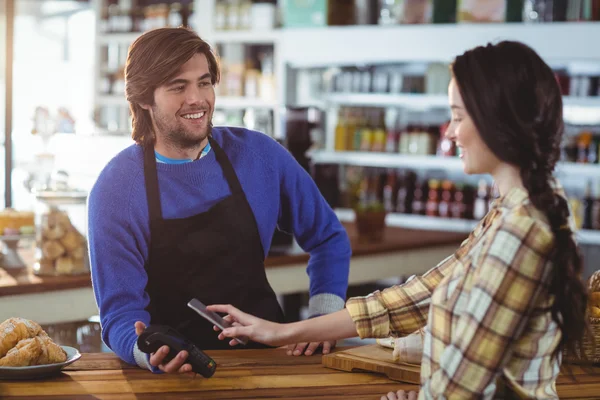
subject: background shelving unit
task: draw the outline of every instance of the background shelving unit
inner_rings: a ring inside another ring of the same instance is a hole
[[[196,29],[203,38],[216,47],[229,44],[256,45],[273,46],[275,84],[276,90],[274,98],[264,99],[260,97],[228,96],[217,95],[215,110],[230,111],[242,111],[248,109],[254,109],[269,110],[273,117],[272,124],[274,137],[281,138],[283,134],[281,125],[277,122],[281,118],[279,105],[284,103],[280,97],[282,84],[280,78],[284,75],[280,70],[281,60],[279,54],[281,37],[279,29],[261,30],[219,31],[214,28],[214,20],[215,0],[192,0],[194,9],[203,11],[201,12],[196,11],[190,19],[189,24]],[[110,109],[114,123],[119,126],[118,131],[109,132],[115,134],[129,135],[128,131],[121,128],[130,126],[128,115],[128,104],[122,92],[108,94],[103,92],[100,84],[106,71],[101,64],[97,61],[95,72],[95,94],[94,103],[96,107],[97,120],[101,119],[100,114]],[[97,18],[96,45],[96,59],[101,61],[103,49],[109,46],[120,46],[121,53],[126,54],[126,48],[140,36],[142,32],[125,32],[103,33],[99,30],[103,7],[106,5],[107,0],[94,0]]]
[[[474,46],[506,39],[519,40],[529,45],[555,68],[567,68],[575,72],[600,71],[600,52],[595,50],[600,32],[600,22],[557,22],[538,24],[513,23],[475,24],[435,24],[380,26],[367,25],[312,28],[279,28],[263,31],[219,31],[215,29],[215,0],[194,0],[194,24],[200,35],[214,45],[241,44],[251,46],[264,45],[273,46],[276,95],[271,99],[217,96],[216,108],[221,110],[268,109],[273,114],[273,135],[280,140],[285,140],[285,112],[287,106],[314,106],[324,111],[324,138],[322,148],[309,152],[313,165],[328,164],[383,168],[414,169],[420,171],[443,171],[453,174],[462,174],[462,166],[459,158],[352,151],[334,151],[334,129],[340,107],[372,107],[404,109],[416,112],[448,113],[447,94],[323,92],[308,103],[303,103],[297,95],[303,82],[298,81],[297,71],[371,65],[449,63],[457,55]],[[600,97],[584,97],[564,96],[564,119],[571,124],[586,126],[600,126]],[[468,232],[476,222],[468,220],[446,220],[439,218],[391,213],[387,218],[388,225]],[[560,163],[556,172],[561,178],[581,182],[586,179],[599,179],[600,165]],[[116,44],[127,46],[138,37],[140,33],[114,33],[101,35],[98,31],[96,43],[97,55],[100,56],[102,47]],[[128,107],[123,95],[102,95],[97,86],[95,102],[98,107]],[[600,233],[595,231],[582,231],[577,234],[582,243],[600,244]],[[350,220],[353,214],[349,209],[337,209],[338,214],[342,220]],[[100,18],[103,0],[96,0],[97,16]],[[102,66],[97,64],[96,81],[100,81]]]

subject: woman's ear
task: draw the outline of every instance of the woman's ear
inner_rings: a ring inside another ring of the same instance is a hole
[[[147,104],[139,104],[139,106],[145,110],[148,110],[148,112],[151,108],[151,106]]]

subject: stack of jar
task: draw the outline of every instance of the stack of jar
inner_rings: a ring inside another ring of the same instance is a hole
[[[393,126],[386,126],[385,115],[385,110],[378,108],[340,108],[337,124],[335,128],[335,151],[367,151],[395,153],[417,155],[435,155],[438,147],[438,137],[440,137],[440,127],[427,125],[413,124],[402,126],[399,118]],[[452,155],[452,146],[443,155]]]
[[[182,25],[193,27],[194,15],[194,2],[185,0],[181,1],[165,1],[135,0],[103,0],[103,4],[99,26],[99,30],[101,34],[136,32],[143,32],[148,30],[170,26],[171,27],[177,27]]]
[[[218,30],[268,30],[273,29],[276,25],[276,5],[272,2],[268,1],[254,2],[250,0],[217,0],[215,4],[215,29]]]

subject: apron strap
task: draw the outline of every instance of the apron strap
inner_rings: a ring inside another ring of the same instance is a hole
[[[156,162],[156,158],[153,145],[149,144],[144,146],[144,172],[146,191],[147,201],[149,210],[150,226],[150,232],[152,232],[152,227],[158,222],[162,221],[162,213],[159,190]]]
[[[218,144],[211,136],[208,137],[210,145],[211,143],[211,148],[215,151],[215,155],[218,162],[222,169],[225,177],[233,194],[238,196],[241,195],[245,198],[241,185],[232,165],[229,159],[222,148]]]

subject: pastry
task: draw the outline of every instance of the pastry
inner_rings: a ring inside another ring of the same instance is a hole
[[[51,338],[43,331],[41,332],[43,333],[36,337],[39,341],[41,346],[41,353],[36,362],[35,365],[41,365],[55,363],[60,363],[66,361],[67,357],[66,353],[60,346],[53,342]]]
[[[54,240],[50,240],[43,243],[42,248],[42,253],[44,258],[48,260],[55,260],[61,256],[65,253],[65,249],[59,242]]]
[[[42,353],[42,349],[40,340],[37,336],[32,338],[22,340],[15,346],[2,358],[0,358],[0,366],[7,367],[19,367],[35,365],[37,361]]]
[[[73,230],[70,230],[66,232],[66,233],[63,237],[59,239],[60,242],[67,251],[68,252],[70,252],[76,249],[81,246],[81,240],[80,236],[77,232]]]
[[[600,318],[600,292],[593,292],[589,294],[588,305],[588,310],[591,317],[596,318]]]
[[[600,271],[596,271],[596,272],[592,274],[588,281],[589,298],[588,299],[588,313],[590,317],[595,318],[600,318]]]
[[[38,335],[42,330],[41,326],[35,322],[22,318],[10,318],[0,324],[0,359],[3,357],[22,340],[32,338]]]
[[[19,367],[57,363],[66,361],[67,355],[65,351],[50,338],[40,325],[33,321],[22,318],[11,318],[0,324],[0,366],[9,367]]]
[[[56,260],[55,270],[56,269],[57,274],[70,274],[74,269],[74,265],[72,261],[69,257],[61,257]]]
[[[595,271],[590,277],[588,281],[588,285],[590,293],[591,292],[600,292],[600,271]]]

